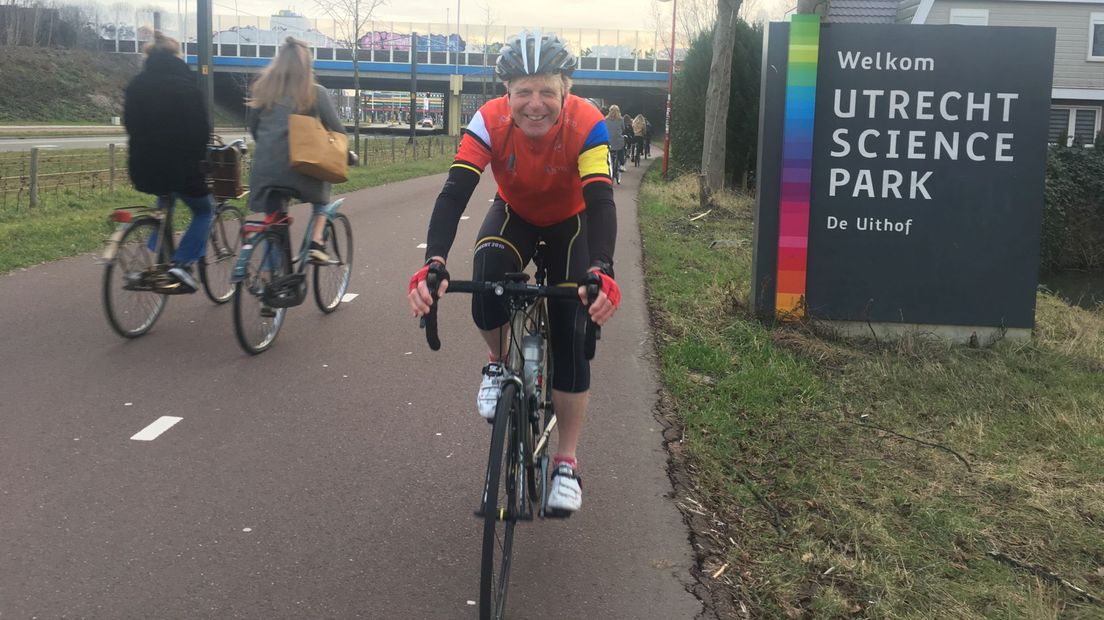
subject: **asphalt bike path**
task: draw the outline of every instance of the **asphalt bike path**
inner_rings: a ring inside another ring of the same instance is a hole
[[[332,315],[322,315],[311,301],[290,310],[276,344],[258,357],[246,356],[234,341],[231,306],[213,306],[202,294],[173,297],[150,334],[126,342],[109,329],[100,306],[102,267],[91,254],[0,275],[0,539],[0,618],[476,618],[481,522],[473,515],[481,493],[490,429],[473,406],[485,347],[471,324],[468,295],[446,295],[439,313],[443,350],[431,353],[404,300],[408,276],[421,263],[426,226],[443,174],[351,193],[342,209],[352,220],[356,247],[350,300]],[[525,522],[517,530],[509,602],[510,618],[694,619],[702,606],[687,590],[692,560],[687,529],[672,502],[660,427],[653,417],[657,385],[643,292],[635,198],[643,168],[630,167],[616,193],[619,208],[618,277],[624,293],[622,309],[605,329],[594,368],[594,393],[580,457],[585,494],[583,510],[572,519]],[[471,246],[495,187],[489,173],[475,191],[448,265],[457,278],[470,278]],[[165,416],[181,419],[149,441],[131,438]],[[301,235],[307,210],[295,206],[293,236]]]

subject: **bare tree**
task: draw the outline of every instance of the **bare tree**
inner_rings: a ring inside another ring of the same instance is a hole
[[[487,57],[490,52],[489,44],[490,32],[491,26],[495,24],[497,20],[497,16],[492,12],[489,2],[486,4],[481,3],[477,6],[483,11],[484,17],[483,23],[484,27],[484,33],[482,50],[483,60],[483,67],[481,70],[481,82],[482,96],[484,103],[487,99],[487,88],[489,76],[493,74],[493,70],[487,68]]]
[[[360,127],[361,111],[361,95],[359,66],[360,40],[376,9],[385,4],[387,0],[315,0],[316,5],[335,22],[335,26],[339,34],[351,43],[353,60],[353,83],[355,95],[354,116],[354,131],[355,151],[359,157],[361,153]],[[415,48],[411,53],[417,53]]]
[[[727,119],[731,89],[732,55],[735,42],[735,32],[741,0],[719,0],[713,44],[713,52],[706,101],[702,164],[703,190],[715,191],[723,189],[726,151]]]
[[[710,32],[713,28],[716,20],[720,0],[683,0],[678,6],[678,32],[681,43],[688,46],[700,33]]]

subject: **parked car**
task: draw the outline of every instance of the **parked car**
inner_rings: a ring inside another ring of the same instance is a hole
[[[427,118],[422,119],[419,123],[420,126],[424,128],[434,128],[434,122],[432,118]]]

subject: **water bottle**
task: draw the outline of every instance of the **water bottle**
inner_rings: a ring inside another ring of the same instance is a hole
[[[538,381],[539,367],[543,357],[542,344],[542,340],[540,336],[533,334],[523,336],[521,345],[523,357],[523,378],[526,388],[527,393],[531,394],[535,394],[538,386]]]

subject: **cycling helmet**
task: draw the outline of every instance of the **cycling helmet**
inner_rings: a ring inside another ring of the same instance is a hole
[[[567,48],[565,43],[555,34],[530,33],[524,31],[511,37],[501,49],[495,68],[496,75],[500,80],[505,81],[528,75],[545,74],[558,74],[570,76],[577,65],[577,59]]]

